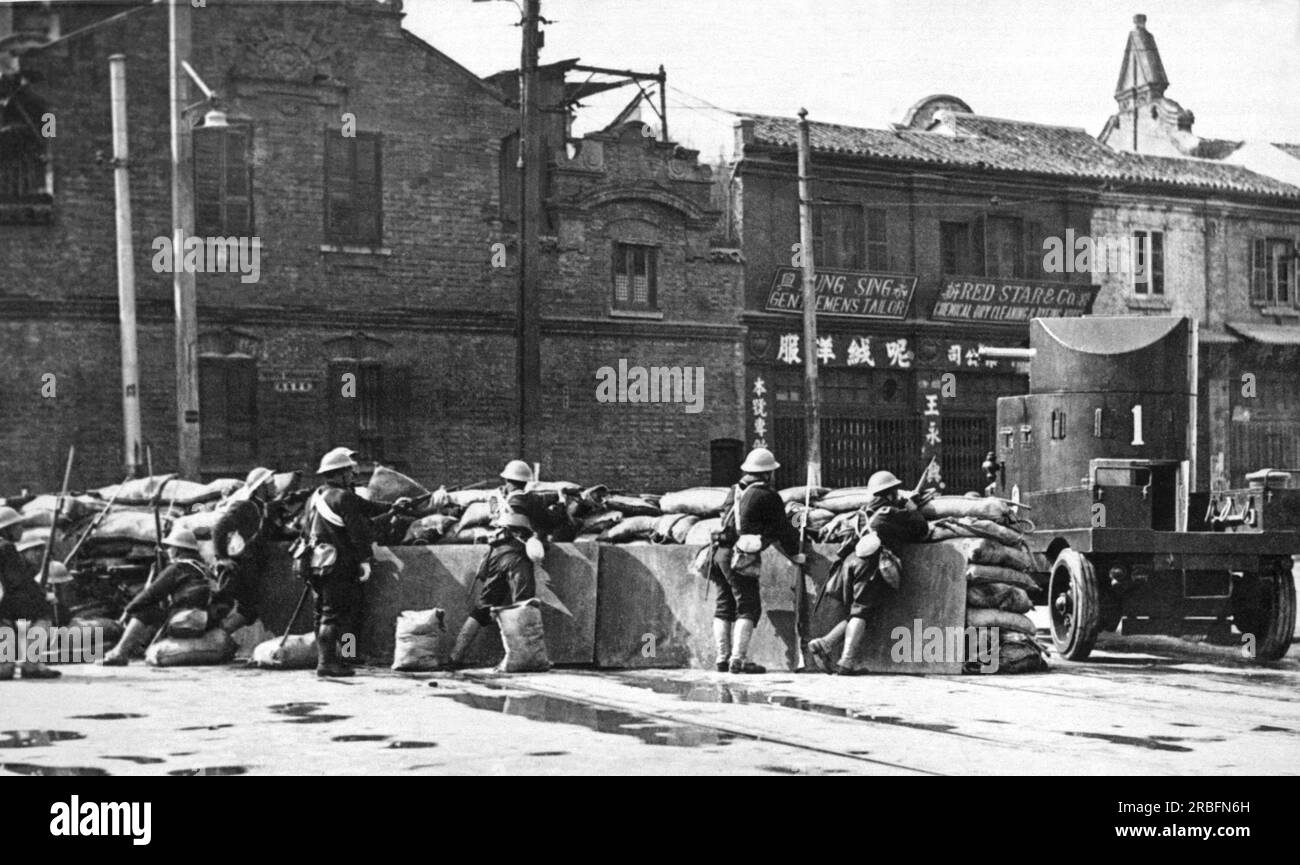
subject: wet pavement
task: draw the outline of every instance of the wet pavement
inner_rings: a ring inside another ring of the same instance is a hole
[[[873,676],[845,678],[783,672],[741,677],[700,670],[597,671],[573,669],[506,677],[486,670],[454,674],[401,674],[370,667],[348,680],[318,680],[308,671],[259,671],[237,667],[171,669],[64,666],[62,680],[0,683],[0,776],[69,775],[462,774],[542,773],[553,774],[1093,774],[1300,773],[1300,649],[1275,664],[1251,665],[1227,649],[1162,638],[1104,639],[1087,663],[1053,661],[1050,673],[1015,676]]]

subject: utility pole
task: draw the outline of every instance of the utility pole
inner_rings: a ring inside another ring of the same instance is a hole
[[[173,287],[175,313],[176,399],[177,417],[178,471],[183,478],[198,479],[201,453],[197,343],[197,320],[195,275],[182,266],[185,240],[194,234],[194,204],[192,162],[192,134],[182,125],[186,123],[185,110],[189,95],[189,82],[181,64],[189,58],[191,51],[190,3],[185,0],[169,0],[169,60],[173,250]]]
[[[539,457],[537,429],[540,416],[541,365],[539,288],[540,250],[539,236],[547,152],[538,109],[538,57],[541,45],[540,24],[540,0],[524,0],[523,38],[521,55],[520,118],[520,152],[521,184],[520,207],[520,277],[517,331],[517,377],[519,396],[519,455],[527,461]]]
[[[810,136],[806,109],[799,110],[798,183],[800,222],[800,248],[802,267],[803,334],[805,373],[805,423],[807,462],[807,486],[821,486],[821,456],[818,399],[817,343],[815,280],[813,253],[812,204],[809,186]]]
[[[141,436],[134,262],[132,244],[132,223],[128,163],[129,154],[127,124],[126,59],[121,53],[109,57],[116,212],[117,265],[119,304],[125,469],[129,476],[138,477],[143,458]]]

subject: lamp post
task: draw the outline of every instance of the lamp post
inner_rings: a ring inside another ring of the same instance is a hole
[[[184,239],[194,232],[194,214],[191,135],[184,129],[188,82],[182,66],[191,49],[190,4],[185,0],[169,0],[169,68],[173,253],[173,295],[175,311],[175,334],[178,471],[182,477],[196,479],[199,475],[201,436],[198,392],[197,321],[195,274],[182,266]]]
[[[115,54],[109,58],[114,170],[115,182],[117,261],[118,278],[125,469],[129,476],[138,476],[143,460],[140,411],[134,263],[132,245],[132,223],[128,163],[126,60],[125,55]]]

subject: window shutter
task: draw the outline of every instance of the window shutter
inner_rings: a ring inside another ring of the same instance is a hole
[[[385,462],[403,469],[409,468],[412,463],[412,456],[409,439],[409,425],[412,402],[410,368],[406,366],[386,365],[383,371],[383,400],[382,423],[383,446],[382,455]]]
[[[222,234],[223,213],[222,204],[223,156],[223,131],[218,129],[201,129],[195,129],[193,136],[195,232],[198,236],[213,236]]]
[[[381,176],[381,142],[377,135],[360,136],[355,139],[356,161],[355,188],[356,240],[367,243],[380,243],[382,231]]]
[[[226,466],[230,460],[227,425],[229,414],[227,402],[228,392],[224,359],[216,357],[199,357],[199,396],[201,424],[201,454],[203,463],[215,466]]]
[[[232,463],[247,463],[256,457],[256,393],[257,381],[255,361],[251,358],[230,358],[224,362],[226,369],[226,401],[227,417],[226,430],[229,444],[228,453]]]
[[[1251,295],[1251,301],[1262,302],[1267,301],[1268,295],[1267,287],[1268,263],[1268,245],[1265,239],[1255,239],[1252,244]]]
[[[1043,240],[1046,234],[1043,223],[1036,221],[1026,221],[1024,231],[1024,273],[1026,278],[1033,279],[1040,278],[1044,275],[1043,264]],[[1073,250],[1067,250],[1065,254],[1070,255],[1074,254]]]
[[[252,236],[252,231],[250,144],[250,134],[248,128],[231,128],[225,135],[225,156],[224,235]]]
[[[1150,279],[1151,293],[1155,295],[1164,295],[1164,265],[1163,232],[1152,232],[1150,236]]]
[[[614,300],[616,305],[623,305],[628,303],[630,294],[629,286],[630,278],[628,263],[628,248],[621,244],[614,244],[612,258],[612,264],[614,288]]]
[[[325,181],[326,233],[329,240],[346,243],[351,233],[353,224],[351,209],[352,139],[343,139],[336,131],[327,129],[325,133]]]
[[[985,217],[980,217],[972,223],[970,228],[971,234],[970,250],[971,254],[971,265],[969,272],[973,275],[990,275],[986,272],[985,233]]]

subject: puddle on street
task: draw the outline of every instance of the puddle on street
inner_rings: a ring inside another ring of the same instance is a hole
[[[322,702],[294,702],[290,703],[278,704],[269,707],[273,713],[290,716],[286,721],[287,723],[308,724],[318,724],[329,723],[349,719],[350,715],[319,713],[320,709],[329,704]]]
[[[84,739],[85,735],[77,732],[69,731],[45,730],[15,730],[13,731],[0,731],[0,748],[17,748],[42,747],[60,741]]]
[[[1300,733],[1300,731],[1292,729],[1270,725],[1259,725],[1253,728],[1252,727],[1252,732],[1271,732]]]
[[[169,771],[166,775],[173,776],[229,776],[246,774],[248,768],[244,766],[217,766],[215,767],[200,767],[188,769],[181,769]]]
[[[221,724],[209,725],[188,726],[186,727],[178,728],[178,731],[213,731],[236,726],[231,723],[219,723]]]
[[[403,740],[399,740],[390,743],[387,747],[391,749],[416,749],[437,747],[437,742],[431,742]]]
[[[814,702],[790,695],[775,694],[767,691],[711,682],[691,682],[667,679],[644,679],[637,677],[619,676],[620,681],[631,686],[648,689],[660,694],[671,694],[687,701],[728,704],[771,705],[866,722],[884,724],[983,740],[985,737],[958,732],[956,726],[951,724],[912,722],[895,716],[879,716],[828,704]]]
[[[109,772],[103,769],[92,767],[63,766],[59,767],[42,766],[34,764],[22,763],[0,763],[0,770],[28,776],[58,776],[62,777],[81,776],[110,776]]]
[[[1065,735],[1097,739],[1116,744],[1128,745],[1152,750],[1180,752],[1192,752],[1192,748],[1170,743],[1183,740],[1177,737],[1162,736],[1144,737],[1127,736],[1115,734],[1072,731],[1067,731]]]
[[[536,752],[527,752],[527,756],[543,757],[552,756],[564,756],[569,754],[571,752],[565,751],[538,751]]]
[[[340,742],[375,742],[387,740],[390,736],[383,734],[347,734],[333,737],[331,741]]]
[[[129,755],[104,755],[103,759],[121,760],[143,765],[146,764],[154,764],[166,762],[163,758]]]
[[[126,713],[101,713],[95,714],[70,716],[71,719],[102,720],[118,720],[146,718],[144,714]]]
[[[682,747],[694,747],[725,744],[740,738],[749,738],[688,724],[675,724],[622,711],[593,706],[582,702],[536,694],[508,696],[461,693],[435,696],[452,699],[458,703],[477,709],[498,712],[542,722],[578,725],[599,732],[636,737],[646,744]]]

